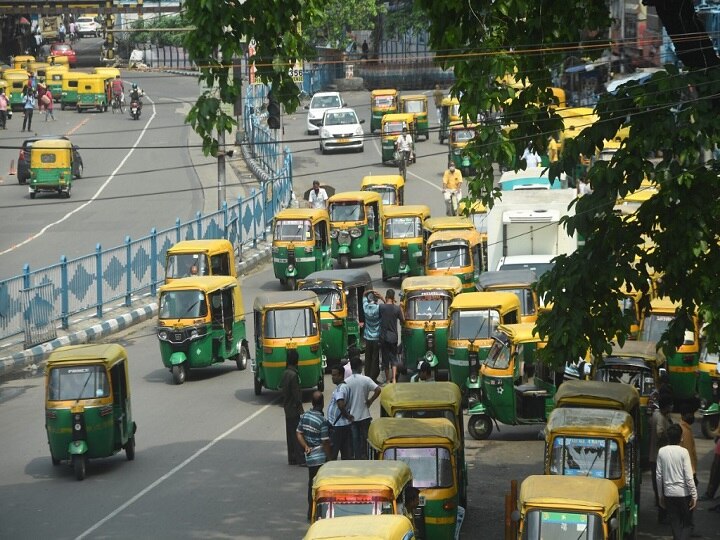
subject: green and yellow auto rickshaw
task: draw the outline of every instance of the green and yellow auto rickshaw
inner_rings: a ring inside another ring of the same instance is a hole
[[[87,73],[70,71],[63,75],[61,98],[60,100],[61,110],[64,110],[68,107],[75,107],[78,102],[78,89],[82,80],[91,76]]]
[[[254,304],[255,359],[252,363],[254,378],[254,393],[260,395],[263,387],[272,390],[279,390],[282,375],[287,365],[287,351],[293,349],[297,351],[299,359],[298,369],[301,389],[309,389],[315,387],[320,391],[324,391],[324,379],[325,359],[322,354],[320,328],[320,303],[316,293],[309,291],[290,291],[281,293],[269,293],[256,297]]]
[[[187,240],[176,243],[167,250],[165,258],[165,284],[181,278],[199,276],[226,276],[237,277],[233,246],[230,241],[223,239],[207,239],[203,240]]]
[[[469,157],[465,150],[469,142],[475,137],[477,125],[472,123],[465,124],[461,122],[454,122],[449,125],[448,138],[448,163],[452,162],[462,173],[464,177],[468,176],[475,173],[475,169],[472,165]]]
[[[76,109],[78,113],[88,110],[96,110],[100,112],[106,112],[108,107],[108,96],[106,90],[106,86],[105,79],[99,76],[88,75],[79,81],[77,89],[77,98]]]
[[[403,128],[407,128],[414,143],[417,136],[415,118],[413,114],[397,113],[390,113],[383,116],[381,122],[381,152],[382,162],[395,164],[395,143],[397,139],[401,134]]]
[[[424,271],[426,276],[439,275],[454,275],[461,279],[465,291],[476,291],[476,282],[484,268],[482,238],[476,230],[471,230],[452,230],[436,232],[429,237],[425,246]]]
[[[321,520],[311,524],[303,540],[341,540],[350,538],[354,540],[412,540],[416,538],[411,520],[402,515],[383,514],[378,516],[351,516],[335,518],[331,520]]]
[[[73,176],[79,174],[77,166],[73,164],[74,156],[72,143],[66,139],[40,139],[33,143],[30,153],[30,177],[28,183],[28,188],[31,199],[35,199],[37,192],[52,192],[69,199],[71,191]]]
[[[626,411],[588,408],[556,408],[551,414],[545,427],[545,474],[610,480],[615,484],[620,502],[618,532],[620,537],[633,538],[637,533],[641,472],[638,466],[638,442],[632,417]]]
[[[29,71],[29,65],[36,60],[35,56],[31,55],[17,55],[12,58],[13,62],[12,61],[13,69],[20,70]]]
[[[430,208],[424,205],[384,206],[382,242],[383,246],[383,254],[381,262],[382,278],[384,282],[393,277],[398,277],[402,280],[408,276],[423,276],[424,270],[421,260],[423,255],[423,223],[430,215]]]
[[[449,126],[451,122],[460,121],[459,104],[460,106],[458,98],[448,96],[443,98],[441,105],[441,111],[439,135],[439,141],[441,145],[448,137]]]
[[[697,315],[693,315],[692,329],[686,329],[683,343],[673,351],[671,355],[666,355],[667,368],[674,395],[676,406],[683,403],[694,404],[696,399],[700,344],[699,343],[699,329]],[[676,309],[680,306],[668,298],[663,297],[651,299],[650,310],[641,323],[638,339],[645,341],[658,342],[670,323],[675,317]]]
[[[119,344],[86,344],[60,347],[50,354],[45,369],[45,426],[53,465],[59,465],[61,461],[71,461],[77,480],[83,480],[86,474],[87,460],[112,456],[124,449],[128,460],[133,460],[135,456],[135,438],[136,426],[132,416],[127,352]]]
[[[400,113],[409,113],[414,115],[416,123],[417,137],[423,136],[425,140],[429,139],[428,106],[428,96],[421,94],[414,94],[410,95],[402,95],[400,98]]]
[[[404,205],[404,195],[405,179],[400,175],[371,175],[363,177],[361,184],[361,191],[374,191],[380,194],[382,198],[383,204],[386,207],[390,205]]]
[[[69,72],[69,66],[65,65],[50,66],[46,71],[46,83],[47,87],[52,93],[54,102],[60,102],[62,95],[62,83],[65,73]]]
[[[474,386],[479,385],[480,365],[484,361],[493,342],[493,336],[500,324],[517,324],[520,319],[520,305],[517,296],[508,292],[470,292],[456,296],[450,306],[450,324],[448,332],[448,359],[451,379],[465,392],[469,382]]]
[[[348,350],[352,348],[363,349],[362,334],[362,327],[364,323],[363,298],[365,291],[372,288],[372,281],[367,271],[350,269],[351,270],[330,270],[314,272],[298,282],[298,290],[314,292],[320,301],[320,317],[322,350],[329,368],[340,365],[341,361],[348,357]]]
[[[340,268],[348,269],[352,259],[382,254],[382,235],[381,226],[383,215],[383,206],[380,194],[372,191],[339,192],[329,198],[328,203],[332,257],[337,260]]]
[[[493,424],[500,422],[506,425],[524,425],[545,423],[549,414],[553,407],[554,381],[542,380],[535,371],[537,349],[543,345],[538,335],[533,332],[535,323],[501,324],[492,336],[492,344],[486,357],[481,366],[478,386],[475,370],[471,370],[468,382],[468,432],[477,440],[487,439],[492,432]],[[473,350],[469,354],[474,355],[478,353]],[[474,357],[469,363],[475,365]]]
[[[437,363],[435,370],[435,380],[449,380],[448,351],[448,329],[450,322],[449,308],[455,297],[463,292],[462,282],[455,276],[420,276],[403,279],[401,289],[401,306],[404,316],[401,332],[402,353],[405,365],[411,375],[416,371],[419,361],[426,358],[432,366]]]
[[[274,276],[291,290],[296,288],[298,279],[302,279],[314,272],[332,269],[332,261],[330,243],[329,214],[326,209],[296,209],[288,208],[277,213],[274,219],[272,253]]]
[[[420,490],[420,498],[426,534],[425,538],[450,540],[455,538],[461,497],[466,492],[467,480],[461,450],[461,439],[452,422],[445,418],[376,418],[371,423],[368,435],[368,447],[374,459],[403,461],[409,465],[413,475],[413,486]]]
[[[28,81],[28,72],[23,69],[6,69],[3,73],[3,78],[7,83],[6,92],[7,98],[9,102],[9,106],[12,111],[21,111],[24,105],[23,100],[23,90]]]
[[[618,540],[619,536],[618,525],[625,522],[624,510],[621,506],[617,487],[612,481],[607,479],[563,476],[535,475],[526,478],[521,484],[516,509],[511,517],[517,534],[504,537],[520,540],[541,540],[551,538],[559,540]]]
[[[246,333],[245,318],[240,287],[236,278],[229,276],[207,276],[176,279],[160,287],[157,333],[163,365],[171,372],[175,384],[182,384],[191,370],[230,360],[235,362],[238,370],[245,370],[250,356]]]
[[[536,274],[534,270],[526,269],[528,270],[513,270],[491,271],[483,272],[479,277],[477,281],[477,290],[483,292],[512,292],[517,295],[520,301],[521,311],[521,322],[536,322],[539,305],[538,297],[533,285],[537,280]]]
[[[382,118],[385,114],[398,113],[398,92],[394,89],[376,89],[371,92],[370,104],[371,106],[371,133],[373,133],[381,128]]]

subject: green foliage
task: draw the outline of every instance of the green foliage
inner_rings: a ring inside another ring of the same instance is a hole
[[[348,31],[357,29],[372,30],[375,24],[375,19],[379,11],[384,10],[384,6],[377,4],[375,0],[329,0],[324,4],[324,8],[310,24],[303,27],[307,38],[312,42],[318,44],[324,44],[344,50],[351,42],[352,38]]]
[[[399,0],[395,4],[384,16],[385,28],[385,37],[399,37],[408,34],[417,34],[429,30],[430,22],[427,15],[422,9],[418,9],[412,0]]]
[[[149,43],[158,46],[182,46],[185,32],[180,32],[175,30],[171,30],[167,32],[132,32],[128,33],[128,41],[130,46],[134,47],[140,44]],[[134,29],[161,29],[165,28],[170,29],[185,28],[190,25],[184,13],[178,15],[166,16],[146,16],[145,18],[135,21],[130,27]]]

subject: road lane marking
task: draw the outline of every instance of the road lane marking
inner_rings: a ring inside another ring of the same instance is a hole
[[[0,256],[7,254],[25,245],[38,238],[53,227],[65,221],[75,214],[84,209],[94,202],[116,176],[128,160],[140,143],[156,115],[156,111],[155,102],[145,95],[152,105],[153,113],[146,123],[135,142],[131,148],[111,174],[90,199],[54,222],[50,223],[45,226],[38,232],[32,235],[23,241],[10,247],[0,252]],[[74,128],[75,130],[84,124],[82,123]]]
[[[431,181],[412,172],[408,169],[406,170],[406,174],[414,177],[428,184],[437,190],[442,191],[442,187]],[[373,139],[372,142],[374,147],[380,156],[382,156],[382,152],[377,143],[377,139]]]
[[[86,537],[110,520],[115,517],[153,489],[189,464],[216,444],[221,441],[265,411],[272,406],[279,400],[280,395],[260,409],[223,433],[210,442],[151,484],[138,493],[115,510],[78,536],[77,535],[76,540],[80,540]]]

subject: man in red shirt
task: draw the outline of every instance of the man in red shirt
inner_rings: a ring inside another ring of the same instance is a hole
[[[122,102],[124,99],[124,85],[118,74],[115,79],[111,83],[111,89],[113,97],[118,96]]]

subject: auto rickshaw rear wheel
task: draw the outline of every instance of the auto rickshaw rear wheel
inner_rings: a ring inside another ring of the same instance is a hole
[[[237,369],[241,371],[247,369],[247,364],[249,357],[249,351],[246,344],[242,344],[238,353],[235,358]]]
[[[711,432],[717,429],[720,418],[720,415],[713,415],[711,416],[707,416],[702,418],[701,423],[701,431],[703,435],[706,439],[713,439]]]
[[[262,384],[260,380],[255,376],[253,377],[254,383],[254,392],[256,396],[257,396],[261,395],[262,389]]]
[[[135,458],[135,440],[134,436],[129,438],[124,448],[125,449],[126,457],[128,461],[133,461]]]
[[[468,425],[468,431],[473,438],[477,440],[486,440],[491,435],[493,428],[491,419],[486,415],[474,415],[469,418]]]
[[[35,192],[31,192],[30,194],[30,198],[33,199],[35,199],[36,194]]]
[[[296,289],[297,285],[297,279],[294,277],[289,277],[287,280],[287,286],[289,290],[293,291]]]
[[[173,365],[172,368],[172,372],[173,380],[176,385],[180,385],[184,383],[186,378],[186,369],[185,362],[181,364]]]
[[[78,481],[84,480],[86,473],[86,458],[84,454],[76,455],[78,454],[72,456],[72,463],[74,471],[75,476]]]

